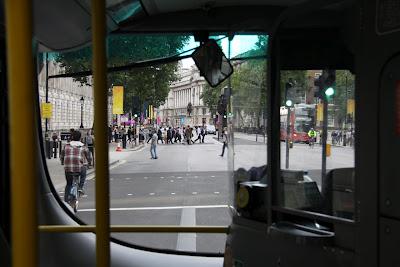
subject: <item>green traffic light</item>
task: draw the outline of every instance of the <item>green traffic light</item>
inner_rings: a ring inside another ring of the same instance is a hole
[[[286,106],[291,107],[293,104],[294,103],[290,100],[286,100],[286,104],[285,102]]]
[[[325,91],[325,95],[329,97],[330,96],[332,96],[335,92],[333,87],[328,87]]]

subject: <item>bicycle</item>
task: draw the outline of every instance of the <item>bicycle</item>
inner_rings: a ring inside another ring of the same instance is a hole
[[[314,137],[310,137],[309,140],[309,146],[310,148],[314,148],[315,141]]]
[[[67,203],[71,206],[75,213],[77,212],[78,208],[80,193],[78,189],[79,189],[80,173],[76,172],[78,173],[72,173],[72,184],[70,189],[69,190],[67,199]]]

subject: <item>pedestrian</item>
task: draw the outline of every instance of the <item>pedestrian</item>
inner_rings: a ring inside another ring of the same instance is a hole
[[[156,135],[155,131],[153,132],[152,133],[151,142],[150,151],[151,155],[151,159],[155,159],[159,158],[157,156],[156,150],[158,139],[157,135]]]
[[[194,143],[196,143],[196,141],[199,141],[200,144],[201,140],[201,132],[200,127],[195,126],[195,131],[194,129],[195,133],[196,131],[197,137],[193,142]]]
[[[175,134],[175,142],[176,144],[178,140],[180,144],[181,143],[182,135],[181,133],[182,131],[180,127],[178,127],[177,129],[176,127]]]
[[[176,142],[176,132],[175,128],[172,128],[171,131],[171,143],[172,143]],[[173,141],[174,139],[175,141]]]
[[[149,143],[150,140],[151,142],[153,135],[154,135],[156,134],[152,132],[154,131],[150,130],[148,136],[147,142],[145,143]]]
[[[94,165],[94,138],[91,134],[89,130],[87,133],[87,134],[84,139],[84,143],[87,147],[89,151],[91,154],[91,156],[93,160],[92,159],[92,164],[89,164],[89,166]]]
[[[139,133],[139,144],[143,144],[145,137],[143,128],[140,128]]]
[[[202,125],[200,132],[200,133],[202,137],[202,138],[201,142],[204,143],[204,139],[206,134],[206,132],[203,126]]]
[[[163,128],[162,133],[162,138],[164,143],[167,144],[167,132],[166,128]]]
[[[114,130],[114,142],[117,143],[118,141],[118,136],[117,127],[115,127]]]
[[[188,145],[192,144],[191,143],[191,130],[189,125],[188,125],[185,130],[185,139]]]
[[[167,131],[167,144],[170,143],[172,143],[172,136],[171,127],[169,127]]]
[[[228,138],[226,130],[226,126],[223,130],[222,134],[223,144],[222,148],[222,152],[220,156],[222,157],[224,156],[225,148],[228,148]]]
[[[65,192],[64,199],[67,203],[70,199],[70,194],[73,181],[73,175],[79,174],[80,178],[78,190],[80,194],[84,194],[84,188],[86,177],[86,173],[87,165],[91,163],[92,158],[90,157],[90,153],[87,147],[80,141],[81,137],[81,133],[78,131],[74,131],[71,135],[71,142],[67,143],[61,153],[60,157],[61,163],[64,167],[66,182]]]
[[[132,131],[131,125],[130,127],[129,125],[127,132],[128,139],[129,145],[131,143]]]

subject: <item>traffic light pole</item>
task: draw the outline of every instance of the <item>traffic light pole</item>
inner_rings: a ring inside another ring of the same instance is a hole
[[[289,167],[289,153],[290,131],[290,118],[291,108],[289,107],[287,107],[287,121],[286,140],[286,159],[285,168],[288,169]]]
[[[326,155],[327,151],[326,148],[328,131],[327,133],[328,119],[328,100],[326,96],[324,96],[323,99],[323,120],[322,139],[322,164],[321,169],[322,193],[327,186],[326,181]]]

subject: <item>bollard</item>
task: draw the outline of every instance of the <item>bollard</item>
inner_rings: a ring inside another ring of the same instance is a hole
[[[123,149],[126,149],[127,142],[126,138],[126,134],[123,134],[122,137],[122,145]]]
[[[53,141],[53,158],[55,158],[56,160],[57,156],[57,149],[58,145],[57,141]]]
[[[51,159],[51,151],[50,140],[46,139],[45,142],[45,149],[46,155],[48,159]]]
[[[331,155],[331,144],[326,144],[326,157],[330,157]]]

